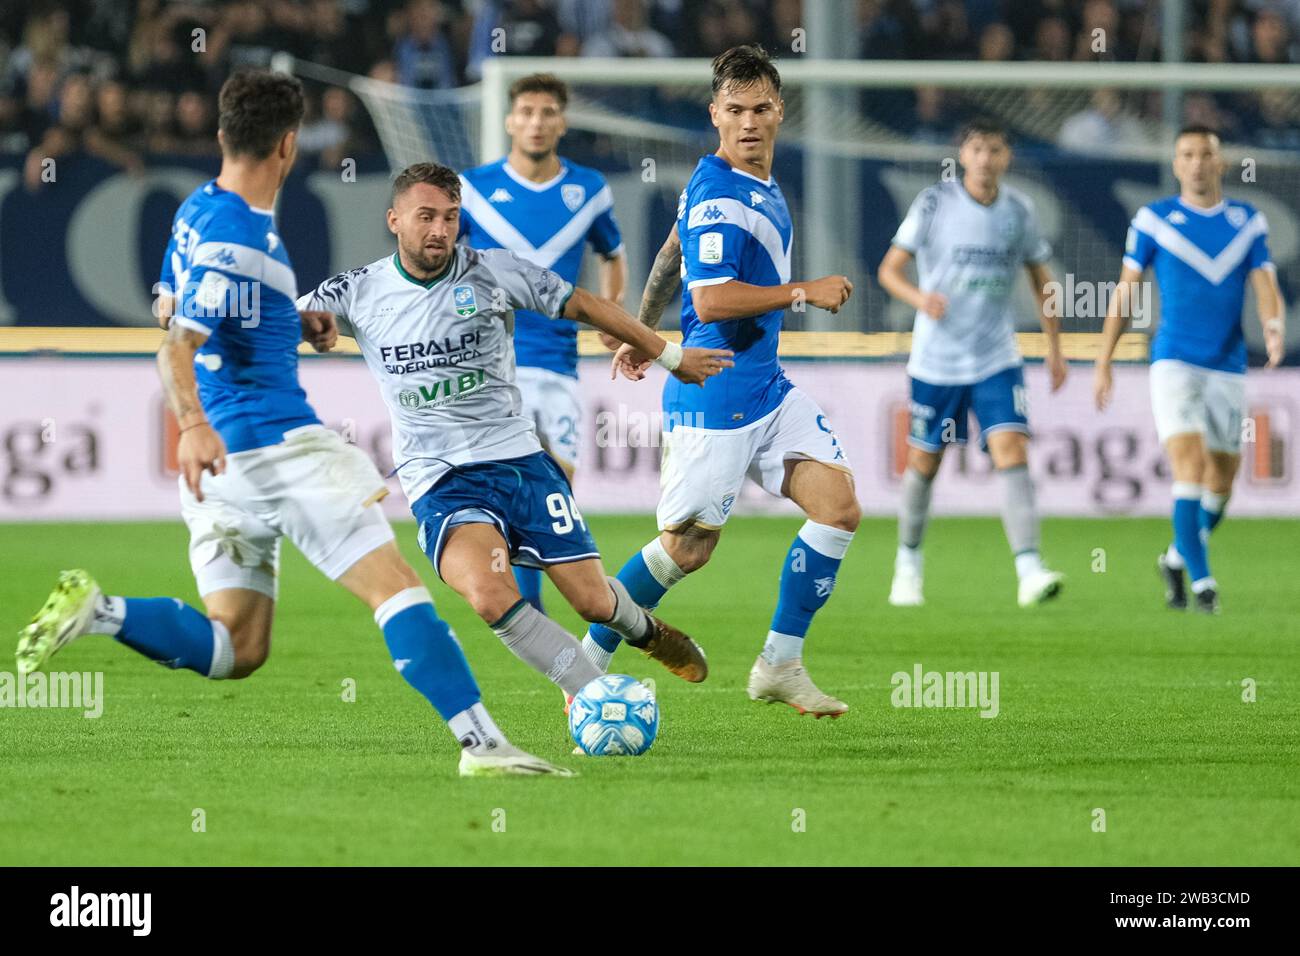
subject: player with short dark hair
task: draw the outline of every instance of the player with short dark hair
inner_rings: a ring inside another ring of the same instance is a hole
[[[1169,457],[1173,476],[1172,542],[1156,562],[1165,582],[1167,607],[1187,608],[1186,575],[1190,575],[1197,612],[1219,612],[1218,585],[1210,570],[1207,545],[1225,510],[1240,463],[1247,357],[1242,321],[1247,284],[1253,289],[1270,368],[1282,363],[1285,349],[1285,305],[1268,248],[1268,224],[1263,214],[1248,203],[1223,197],[1222,182],[1226,167],[1216,131],[1200,125],[1182,128],[1174,143],[1173,171],[1181,192],[1139,208],[1128,230],[1122,270],[1106,319],[1096,365],[1094,388],[1098,409],[1107,407],[1113,390],[1111,356],[1129,318],[1132,291],[1150,266],[1160,292],[1161,318],[1151,346],[1150,395],[1158,435]]]
[[[777,606],[761,653],[751,669],[747,691],[752,700],[785,703],[806,714],[840,716],[849,706],[814,685],[803,664],[804,639],[818,610],[825,604],[860,519],[852,472],[832,426],[815,401],[787,379],[778,359],[778,339],[785,309],[797,300],[836,313],[854,289],[845,275],[831,275],[808,281],[790,281],[793,223],[784,197],[772,174],[775,143],[784,112],[779,71],[761,47],[740,45],[714,59],[710,115],[720,137],[718,150],[702,158],[680,199],[676,225],[658,254],[642,300],[641,321],[654,328],[684,273],[682,328],[686,344],[733,349],[736,363],[704,387],[671,380],[665,385],[662,492],[657,515],[660,534],[621,568],[619,578],[642,606],[655,608],[668,589],[708,562],[747,474],[771,494],[791,499],[808,515],[783,561]],[[583,645],[589,656],[605,671],[619,640],[610,629],[593,624]],[[625,345],[615,360],[635,373],[647,368],[646,356]]]
[[[889,602],[903,606],[923,604],[922,541],[929,514],[932,485],[948,446],[966,443],[970,413],[978,420],[980,446],[989,453],[1003,489],[1002,520],[1017,572],[1019,606],[1032,606],[1058,595],[1063,575],[1045,567],[1040,556],[1040,520],[1028,466],[1028,410],[1021,356],[1016,340],[1012,293],[1021,269],[1027,271],[1047,341],[1046,363],[1054,392],[1064,383],[1068,369],[1060,348],[1059,320],[1047,306],[1050,249],[1027,196],[1002,181],[1013,157],[1005,128],[991,119],[975,119],[962,128],[958,142],[962,179],[929,186],[917,196],[877,271],[883,289],[917,309],[909,364],[912,415],[907,464],[902,480],[899,516],[899,544]],[[905,271],[915,258],[919,282],[913,285]]]
[[[88,572],[64,571],[56,589],[21,636],[16,657],[21,674],[38,668],[64,645],[86,634],[104,634],[168,667],[189,669],[212,679],[246,677],[264,664],[270,649],[281,539],[287,536],[313,565],[371,607],[400,674],[432,704],[461,742],[460,775],[569,773],[514,747],[489,716],[460,645],[435,610],[429,593],[400,553],[378,503],[388,491],[367,455],[320,424],[297,379],[297,345],[304,337],[319,351],[330,348],[338,334],[327,314],[297,311],[295,275],[274,220],[274,201],[295,160],[303,105],[300,83],[285,75],[252,71],[232,75],[220,90],[222,171],[188,197],[176,213],[159,283],[160,321],[168,332],[157,358],[167,401],[178,422],[181,510],[190,533],[189,558],[206,614],[174,598],[127,598],[104,595]]]

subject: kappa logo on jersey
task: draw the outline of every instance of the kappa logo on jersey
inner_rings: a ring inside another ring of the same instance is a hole
[[[751,190],[749,197],[751,205],[756,206],[764,202],[764,197],[753,190]]]
[[[513,197],[504,187],[499,187],[493,192],[489,198],[489,202],[494,203],[509,202],[513,202]]]
[[[203,264],[207,264],[212,263],[227,268],[235,268],[238,264],[238,260],[229,248],[222,248],[214,254],[207,258]]]
[[[266,237],[268,249],[269,252],[274,252],[279,243],[278,237],[272,232],[268,232]]]
[[[478,310],[474,288],[469,285],[454,286],[453,293],[453,299],[456,313],[462,317],[468,317],[474,315]]]
[[[574,184],[565,184],[561,186],[561,197],[564,203],[570,212],[576,212],[584,203],[586,196],[586,190],[582,185]]]
[[[726,215],[715,205],[710,205],[701,216],[701,219],[707,222],[711,222],[717,220],[726,218]]]
[[[699,254],[700,263],[716,264],[722,262],[723,252],[723,234],[718,232],[711,232],[700,235]]]

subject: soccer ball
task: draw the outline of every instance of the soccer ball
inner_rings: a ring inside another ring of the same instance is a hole
[[[572,737],[583,753],[592,756],[633,756],[642,754],[650,748],[657,734],[659,719],[657,702],[649,688],[634,678],[626,675],[606,675],[590,681],[574,698],[569,711],[569,725]]]

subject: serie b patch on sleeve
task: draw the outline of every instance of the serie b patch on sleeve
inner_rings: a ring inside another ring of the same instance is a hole
[[[722,262],[723,252],[723,234],[718,231],[701,234],[699,242],[699,259],[702,264],[716,264]]]

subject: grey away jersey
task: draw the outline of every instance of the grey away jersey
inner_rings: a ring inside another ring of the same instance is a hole
[[[1042,236],[1029,199],[1003,183],[994,202],[987,207],[974,200],[961,182],[944,182],[924,189],[914,201],[891,242],[915,255],[920,288],[925,292],[936,291],[949,297],[945,318],[936,321],[920,310],[916,313],[908,374],[931,384],[950,385],[974,383],[1022,362],[1015,338],[1013,287],[1026,265],[1046,262],[1051,256],[1051,246]]]
[[[450,267],[441,277],[424,283],[409,276],[399,265],[396,254],[331,278],[297,300],[297,308],[330,311],[336,315],[341,333],[355,338],[369,368],[377,380],[391,416],[393,457],[404,492],[412,505],[455,465],[520,457],[542,450],[531,422],[520,416],[521,398],[515,384],[514,309],[523,309],[553,317],[561,315],[574,287],[552,271],[538,267],[505,250],[478,250],[457,244]]]

